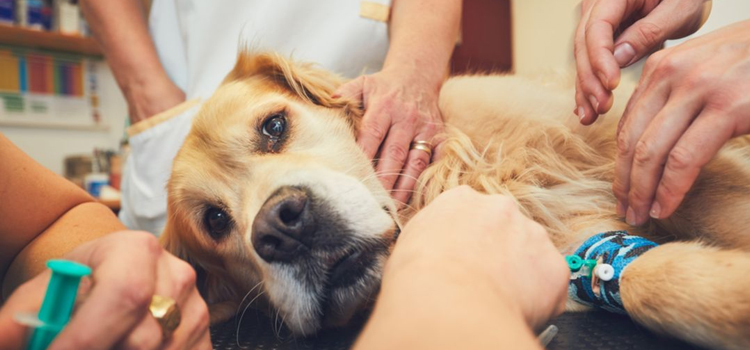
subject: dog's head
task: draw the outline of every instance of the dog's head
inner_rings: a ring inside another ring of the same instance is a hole
[[[338,77],[308,65],[295,65],[274,54],[251,55],[241,54],[235,67],[216,92],[204,105],[194,120],[190,133],[175,160],[168,186],[168,220],[162,239],[168,249],[205,272],[204,291],[209,302],[258,298],[280,316],[295,335],[308,335],[323,327],[341,325],[373,299],[378,289],[382,267],[397,230],[394,203],[377,179],[370,162],[355,143],[355,133],[361,112],[349,102],[330,98],[341,82]]]

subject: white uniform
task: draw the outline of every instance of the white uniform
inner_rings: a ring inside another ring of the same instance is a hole
[[[209,97],[233,66],[239,49],[246,47],[252,50],[272,50],[299,60],[318,63],[322,67],[350,78],[380,71],[388,48],[388,30],[386,22],[360,16],[361,1],[349,0],[154,0],[148,22],[161,62],[170,78],[186,93],[187,100]],[[122,207],[119,218],[130,228],[145,230],[159,234],[164,227],[166,210],[166,185],[171,169],[172,161],[189,131],[192,119],[197,111],[197,106],[135,135],[130,138],[131,153],[127,159],[122,184]],[[389,0],[368,1],[389,6]]]

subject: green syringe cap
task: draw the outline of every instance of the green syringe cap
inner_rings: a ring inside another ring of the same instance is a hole
[[[28,345],[27,349],[32,350],[45,350],[57,335],[68,322],[71,316],[81,278],[91,274],[91,269],[87,266],[76,262],[65,260],[51,260],[47,262],[47,266],[52,271],[52,275],[48,284],[46,294],[38,315],[38,323]]]
[[[87,266],[73,261],[65,260],[49,260],[46,264],[48,268],[52,269],[53,274],[56,273],[67,276],[73,277],[77,277],[81,278],[91,274],[91,268]]]

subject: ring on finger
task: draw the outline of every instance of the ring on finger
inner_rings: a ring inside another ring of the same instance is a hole
[[[430,158],[432,155],[432,146],[430,142],[426,141],[415,141],[411,143],[410,149],[415,150],[420,150],[426,152]]]
[[[169,297],[158,295],[154,295],[149,306],[149,311],[159,324],[162,330],[163,338],[168,340],[179,325],[181,321],[181,312],[175,300]]]

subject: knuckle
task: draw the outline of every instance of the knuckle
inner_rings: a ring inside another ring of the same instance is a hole
[[[157,257],[162,251],[162,247],[159,242],[157,238],[153,234],[146,232],[134,232],[130,238],[130,241],[145,251]]]
[[[424,157],[420,155],[421,156],[411,158],[408,165],[411,169],[419,174],[420,174],[427,168],[428,164],[428,160]],[[419,151],[421,152],[419,153],[425,153],[423,152]]]
[[[664,35],[664,29],[660,26],[652,22],[644,21],[637,27],[635,33],[639,40],[641,45],[646,48],[651,48],[658,45],[661,41]]]
[[[180,267],[174,275],[174,282],[177,289],[183,291],[192,289],[195,285],[197,277],[194,269],[188,264],[184,262],[180,261]]]
[[[126,310],[145,310],[151,302],[152,291],[146,280],[130,280],[127,284],[123,285],[118,292],[120,302]]]
[[[649,72],[649,73],[654,71],[659,64],[660,61],[664,58],[664,54],[660,51],[657,52],[652,54],[646,59],[646,60],[644,64],[644,70],[643,68],[644,73]]]
[[[517,205],[514,199],[508,196],[501,195],[497,196],[492,196],[495,200],[496,209],[499,209],[500,211],[509,215],[516,213],[518,209]]]
[[[615,196],[615,197],[620,198],[627,198],[628,194],[628,190],[626,186],[623,185],[621,181],[616,180],[613,184],[612,189]]]
[[[455,187],[453,190],[453,193],[463,194],[472,193],[475,191],[468,185],[464,185],[466,184]]]
[[[387,147],[386,152],[386,153],[389,157],[401,160],[407,159],[406,158],[408,154],[408,151],[406,147],[400,144],[392,144]]]
[[[364,134],[376,139],[381,140],[385,137],[386,133],[386,129],[379,124],[373,121],[370,121],[363,124],[363,130]]]
[[[676,184],[670,181],[662,181],[658,187],[656,196],[661,199],[662,202],[666,201],[667,202],[672,202],[677,198],[681,198],[684,192],[677,188]]]
[[[91,349],[96,348],[99,344],[96,334],[91,333],[87,332],[80,332],[70,333],[70,332],[65,335],[65,338],[60,337],[57,343],[64,342],[64,348],[77,349]]]
[[[640,187],[635,187],[631,189],[631,190],[628,196],[628,201],[631,205],[640,207],[640,206],[644,205],[649,202],[651,198],[651,194],[646,193],[644,189]]]
[[[617,146],[618,156],[629,157],[632,152],[632,148],[630,138],[627,132],[623,130],[617,136]]]
[[[574,43],[574,54],[576,58],[583,57],[581,56],[587,55],[586,47],[582,41],[576,40]]]
[[[661,76],[669,76],[673,74],[679,70],[680,66],[680,59],[674,55],[665,55],[659,62],[655,68],[657,74]]]
[[[449,191],[455,196],[458,197],[466,197],[475,194],[475,192],[473,188],[467,185],[461,185],[459,186],[454,188]]]
[[[529,227],[529,231],[535,238],[544,239],[549,236],[545,228],[540,224],[532,220],[528,220],[530,221]]]
[[[149,327],[148,330],[141,333],[137,336],[132,336],[123,343],[121,349],[136,350],[157,349],[161,343],[161,334],[157,327]]]
[[[195,318],[196,322],[196,331],[202,331],[206,329],[210,326],[210,314],[207,306],[201,299],[200,304],[196,312]]]
[[[669,154],[667,162],[667,170],[675,171],[680,172],[695,166],[695,158],[692,152],[681,146],[675,146]]]
[[[646,140],[639,140],[636,145],[634,153],[634,160],[635,164],[642,166],[648,164],[654,160],[655,156],[655,152],[650,142]]]
[[[685,78],[685,87],[692,90],[701,88],[711,83],[712,80],[716,79],[717,75],[713,72],[708,70],[703,69],[699,69],[694,71]]]

